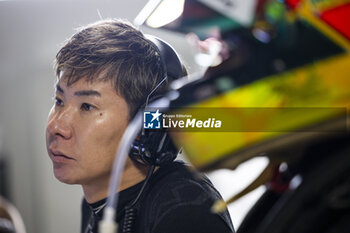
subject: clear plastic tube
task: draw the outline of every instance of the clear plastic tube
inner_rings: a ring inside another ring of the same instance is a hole
[[[115,217],[117,214],[116,208],[118,203],[119,196],[118,189],[120,185],[122,174],[125,164],[130,148],[131,144],[138,134],[142,126],[143,110],[140,110],[136,115],[130,123],[126,129],[124,133],[120,142],[119,147],[116,153],[110,182],[109,186],[109,190],[107,202],[107,205],[104,211],[103,218],[100,223],[100,227],[99,232],[104,233],[115,233],[116,229],[116,224],[114,221]],[[170,99],[166,96],[153,102],[148,105],[148,107],[153,108],[168,108],[170,103]]]

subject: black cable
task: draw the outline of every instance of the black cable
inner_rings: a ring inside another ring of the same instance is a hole
[[[126,206],[125,209],[125,214],[123,224],[123,233],[132,233],[134,225],[137,215],[137,209],[138,208],[134,207],[140,198],[145,188],[155,169],[155,165],[151,165],[145,180],[137,196],[132,203]]]

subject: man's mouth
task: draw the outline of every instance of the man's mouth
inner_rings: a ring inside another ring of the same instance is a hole
[[[55,161],[59,162],[63,160],[61,159],[66,160],[75,160],[75,159],[68,156],[61,152],[56,150],[51,150],[50,148],[50,154],[52,155],[52,159]]]

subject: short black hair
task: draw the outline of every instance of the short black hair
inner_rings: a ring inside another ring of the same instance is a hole
[[[145,38],[142,32],[138,30],[127,21],[116,19],[109,19],[96,22],[80,29],[69,39],[65,43],[56,56],[55,67],[57,78],[63,75],[63,78],[67,78],[67,85],[70,85],[81,79],[85,79],[91,82],[98,80],[111,81],[116,93],[123,97],[129,106],[129,114],[131,118],[145,102],[148,95],[155,87],[166,75],[162,65],[160,56],[153,44]],[[161,86],[157,88],[157,95],[164,93],[168,88],[168,83],[166,80]]]

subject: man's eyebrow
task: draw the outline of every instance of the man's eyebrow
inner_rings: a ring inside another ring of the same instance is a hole
[[[79,91],[76,91],[74,94],[74,95],[79,96],[96,96],[100,97],[101,95],[98,91],[92,90],[83,90]]]
[[[56,91],[61,92],[59,93],[64,93],[63,89],[61,88],[59,84],[57,84],[56,87]]]
[[[77,91],[73,94],[76,96],[96,96],[100,97],[101,95],[98,91],[92,90],[80,90],[82,91]],[[64,91],[58,83],[56,86],[56,90],[61,93],[62,93],[63,95]]]

